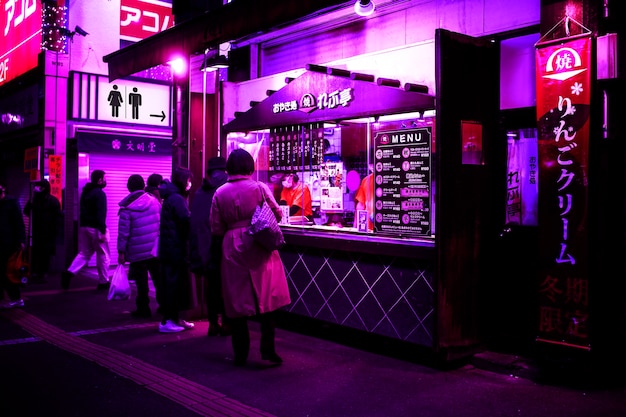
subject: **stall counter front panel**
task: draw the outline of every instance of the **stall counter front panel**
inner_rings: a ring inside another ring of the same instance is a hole
[[[429,348],[433,348],[435,323],[434,248],[421,248],[424,253],[432,250],[432,258],[395,256],[383,253],[356,252],[350,248],[360,247],[352,242],[343,241],[345,249],[335,248],[329,245],[305,245],[289,244],[280,251],[290,286],[292,303],[283,309],[288,312],[363,331],[400,340]],[[362,243],[374,249],[374,243]],[[295,240],[287,233],[287,241]]]

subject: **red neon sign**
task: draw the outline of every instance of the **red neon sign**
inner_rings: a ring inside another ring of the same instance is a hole
[[[0,86],[34,68],[38,66],[38,55],[41,50],[42,17],[41,2],[37,0],[0,0]]]

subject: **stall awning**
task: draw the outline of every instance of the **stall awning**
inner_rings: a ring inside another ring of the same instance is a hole
[[[402,85],[400,81],[382,78],[375,79],[372,75],[351,72],[345,70],[316,65],[307,65],[307,71],[267,98],[244,112],[239,114],[221,129],[225,132],[246,132],[282,126],[301,125],[326,121],[334,121],[381,115],[386,115],[410,112],[422,112],[435,109],[435,97],[427,93],[427,87],[413,84]]]
[[[169,29],[103,57],[103,61],[108,64],[110,81],[131,75],[140,71],[169,62],[177,54],[185,56],[203,52],[206,48],[256,33],[265,33],[277,27],[317,13],[325,13],[329,10],[353,5],[353,1],[337,0],[234,0],[228,4],[184,22]]]

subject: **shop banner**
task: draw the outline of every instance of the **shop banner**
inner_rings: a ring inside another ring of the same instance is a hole
[[[63,170],[63,155],[49,155],[48,159],[49,161],[49,171],[50,193],[52,195],[58,199],[63,208],[63,183],[64,179]]]
[[[537,341],[590,350],[589,334],[588,229],[588,177],[591,70],[591,36],[573,38],[557,43],[537,45],[536,60],[537,115],[539,151],[539,224],[540,247],[539,290],[539,332]]]

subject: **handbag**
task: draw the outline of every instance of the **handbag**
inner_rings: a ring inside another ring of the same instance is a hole
[[[267,202],[264,191],[259,184],[260,191],[263,198],[261,204],[257,206],[251,220],[248,233],[259,244],[269,251],[273,251],[281,248],[285,243],[284,237],[281,229],[271,208]]]
[[[29,278],[29,265],[26,259],[26,252],[20,248],[14,253],[10,256],[7,262],[6,276],[11,283],[19,285],[27,285]]]
[[[112,277],[108,295],[108,300],[128,300],[131,295],[131,290],[126,269],[123,263],[118,265]]]

